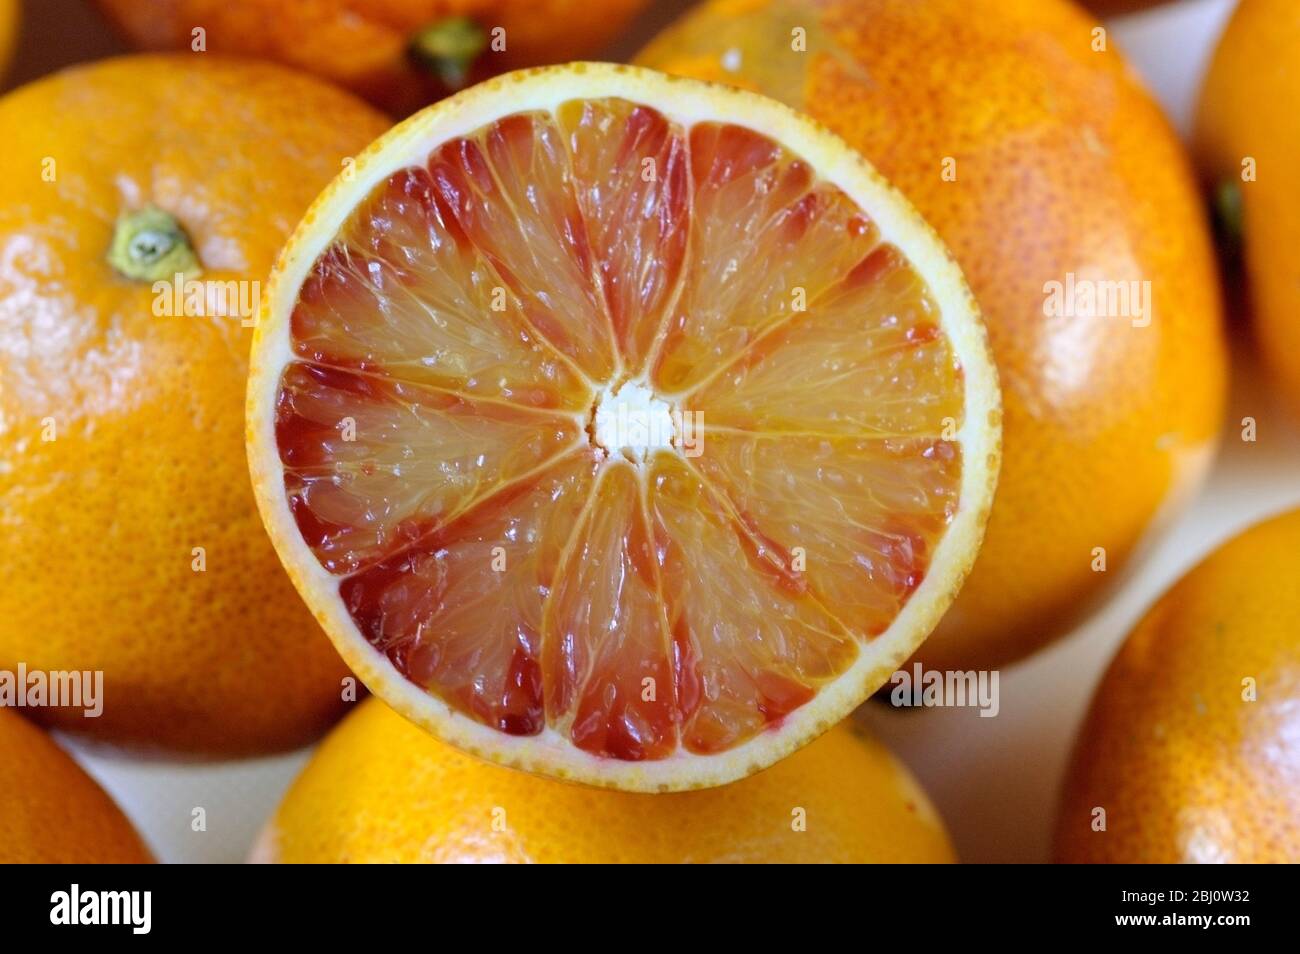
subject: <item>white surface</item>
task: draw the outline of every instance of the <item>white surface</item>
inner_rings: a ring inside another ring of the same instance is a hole
[[[996,718],[979,719],[977,709],[900,711],[869,705],[866,719],[919,776],[946,819],[962,858],[967,861],[1045,861],[1060,777],[1076,729],[1096,681],[1122,637],[1155,597],[1218,542],[1262,517],[1300,503],[1300,433],[1258,388],[1261,375],[1241,360],[1234,369],[1234,394],[1220,457],[1204,491],[1181,521],[1175,524],[1119,586],[1105,607],[1072,635],[1036,657],[1001,673],[1001,712]],[[135,763],[81,752],[78,757],[118,799],[163,861],[236,861],[242,859],[260,826],[306,758],[305,752],[281,758],[203,766]],[[1231,0],[1186,0],[1181,4],[1114,22],[1112,32],[1182,129],[1187,129],[1203,66]],[[1258,442],[1242,443],[1239,422],[1248,414],[1258,421]],[[206,811],[207,832],[191,830],[196,807]]]

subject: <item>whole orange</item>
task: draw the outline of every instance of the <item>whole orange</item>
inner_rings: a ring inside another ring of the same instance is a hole
[[[147,863],[153,860],[134,828],[103,789],[39,729],[8,709],[0,707],[0,863]]]
[[[197,44],[209,51],[267,58],[311,72],[347,87],[388,111],[402,115],[469,83],[511,69],[592,56],[610,42],[645,5],[647,0],[603,0],[595,10],[587,0],[312,0],[159,0],[146,4],[133,0],[97,0],[100,7],[135,46],[156,50],[195,49]]]
[[[341,91],[273,65],[208,57],[145,56],[120,58],[69,70],[13,91],[0,104],[0,428],[0,669],[103,671],[104,712],[87,720],[78,709],[37,711],[41,721],[112,742],[184,752],[236,755],[298,747],[326,728],[342,712],[340,681],[348,672],[288,581],[259,522],[244,456],[242,401],[251,328],[245,320],[287,232],[340,165],[386,127],[378,113]]]
[[[1133,630],[1102,680],[1081,733],[1066,780],[1056,839],[1057,858],[1069,862],[1300,862],[1300,753],[1296,730],[1300,701],[1300,590],[1294,583],[1300,568],[1300,511],[1292,511],[1248,530],[1218,549],[1160,599]]]
[[[1217,187],[1230,230],[1239,236],[1249,288],[1249,306],[1261,355],[1289,406],[1300,415],[1300,324],[1296,317],[1300,299],[1300,173],[1294,160],[1300,149],[1300,122],[1293,105],[1300,92],[1300,77],[1293,66],[1300,53],[1300,5],[1284,0],[1244,0],[1237,7],[1219,43],[1204,84],[1199,107],[1196,138],[1198,157],[1209,180]]]
[[[955,860],[943,824],[916,782],[885,748],[847,721],[769,769],[724,787],[662,795],[604,791],[543,778],[480,761],[432,738],[375,699],[363,703],[327,738],[287,794],[254,851],[253,860],[295,863],[364,862],[552,862],[577,863],[776,862],[947,862]]]
[[[980,557],[957,602],[921,650],[925,663],[942,668],[994,667],[1022,657],[1066,630],[1121,568],[1150,528],[1198,483],[1212,454],[1225,399],[1226,354],[1220,328],[1221,304],[1210,239],[1185,157],[1167,122],[1117,51],[1094,49],[1093,23],[1065,0],[714,0],[691,11],[638,56],[643,65],[749,86],[808,111],[864,153],[920,210],[956,255],[984,312],[1004,392],[1004,455],[999,487]]]

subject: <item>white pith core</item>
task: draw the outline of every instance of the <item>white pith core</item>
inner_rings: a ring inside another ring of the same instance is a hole
[[[676,436],[675,420],[670,404],[658,398],[651,389],[643,384],[629,381],[615,389],[611,385],[603,389],[596,399],[592,436],[595,443],[609,454],[620,454],[633,460],[643,461],[654,449],[672,447]]]

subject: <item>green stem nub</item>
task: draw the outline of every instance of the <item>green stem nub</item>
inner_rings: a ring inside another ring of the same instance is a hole
[[[487,46],[488,33],[470,17],[456,16],[437,21],[417,31],[410,41],[409,52],[412,59],[434,73],[449,89],[460,89],[465,85],[471,66]]]
[[[198,259],[188,236],[173,215],[155,207],[146,207],[135,211],[125,212],[118,218],[107,258],[110,265],[127,279],[150,283],[171,279],[178,273],[194,278],[200,271]]]
[[[1242,191],[1240,182],[1233,177],[1220,182],[1215,192],[1214,204],[1216,223],[1222,239],[1230,249],[1240,248],[1244,231],[1244,212]]]

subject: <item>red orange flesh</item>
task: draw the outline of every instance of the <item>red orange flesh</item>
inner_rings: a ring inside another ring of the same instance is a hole
[[[964,500],[966,375],[927,279],[867,210],[789,145],[738,123],[677,117],[662,105],[591,94],[492,117],[409,153],[356,198],[286,298],[282,362],[261,401],[274,394],[273,448],[294,530],[337,595],[340,619],[423,696],[496,733],[574,747],[597,759],[634,763],[730,752],[775,728],[852,670],[872,641],[887,632],[921,585]],[[601,444],[601,415],[631,392],[661,407],[674,432],[662,439]],[[690,446],[686,422],[699,425],[698,446]]]

